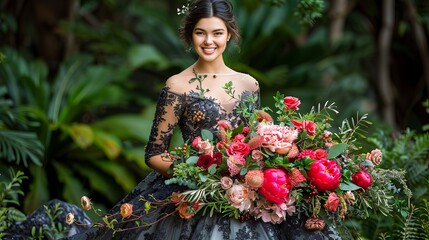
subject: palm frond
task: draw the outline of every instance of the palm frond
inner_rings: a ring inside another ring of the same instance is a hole
[[[37,165],[42,166],[41,162],[44,152],[44,147],[38,139],[35,133],[31,132],[27,132],[10,130],[4,130],[0,132],[0,158],[6,158],[10,162],[15,162],[17,165],[22,163],[26,166],[28,166],[27,160],[29,159]]]

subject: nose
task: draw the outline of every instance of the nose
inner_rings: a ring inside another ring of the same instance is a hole
[[[212,36],[209,34],[207,34],[204,42],[206,45],[209,45],[213,43]]]

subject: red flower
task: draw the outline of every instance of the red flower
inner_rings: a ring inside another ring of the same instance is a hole
[[[372,183],[372,179],[371,175],[367,173],[367,172],[363,170],[360,170],[354,174],[352,174],[352,179],[353,183],[354,183],[359,186],[365,189],[369,187]]]
[[[220,165],[218,164],[222,164],[222,153],[218,152],[217,152],[213,153],[213,155],[214,163]]]
[[[292,109],[299,110],[298,106],[301,104],[300,100],[298,98],[290,96],[288,96],[284,98],[284,103],[285,107],[284,108],[285,110],[290,109]]]
[[[247,136],[251,130],[250,127],[246,126],[244,128],[243,126],[242,134],[245,136]]]
[[[201,155],[198,159],[196,165],[203,168],[207,170],[211,165],[215,163],[215,159],[212,156],[208,155]]]
[[[310,170],[307,172],[309,181],[321,192],[328,191],[334,191],[340,185],[341,175],[341,167],[337,164],[335,160],[328,160],[324,159],[322,160],[317,160],[310,165]]]
[[[227,154],[230,156],[236,154],[238,154],[242,156],[247,156],[250,152],[250,147],[246,143],[238,142],[234,142],[230,144],[227,149]]]
[[[304,120],[302,123],[302,127],[307,131],[308,135],[313,136],[316,134],[316,124],[313,122],[308,120]]]
[[[300,121],[294,120],[292,118],[291,122],[300,132],[302,129],[302,123]]]
[[[316,156],[314,151],[310,149],[304,149],[306,150],[302,150],[298,155],[297,158],[300,159],[305,158],[303,157],[308,157],[312,159],[316,160]]]
[[[322,149],[317,149],[317,151],[316,149],[314,153],[315,159],[315,160],[319,160],[326,159],[328,155],[328,152],[326,150]]]
[[[269,168],[264,171],[264,181],[262,186],[259,190],[262,195],[269,201],[274,202],[279,204],[283,203],[287,200],[289,193],[291,189],[291,182],[289,178],[285,172],[281,169],[273,168]]]
[[[296,168],[294,168],[291,173],[290,178],[292,186],[293,187],[299,187],[299,185],[307,180],[303,174]]]
[[[324,206],[328,211],[333,212],[337,210],[339,203],[339,197],[333,192],[331,193],[330,193],[326,202]]]

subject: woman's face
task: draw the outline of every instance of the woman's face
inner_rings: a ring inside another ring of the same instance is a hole
[[[196,52],[199,56],[201,60],[211,62],[221,57],[227,45],[227,43],[231,36],[228,32],[227,28],[223,20],[217,17],[201,18],[195,26],[192,35],[192,39],[194,48]]]

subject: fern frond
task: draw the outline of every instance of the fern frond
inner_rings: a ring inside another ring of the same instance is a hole
[[[21,160],[25,166],[28,166],[27,160],[31,158],[31,161],[37,165],[42,166],[41,162],[43,155],[44,147],[38,139],[35,133],[31,132],[16,131],[10,130],[0,131],[0,158],[6,158],[10,162],[16,162],[16,164],[20,164]]]

